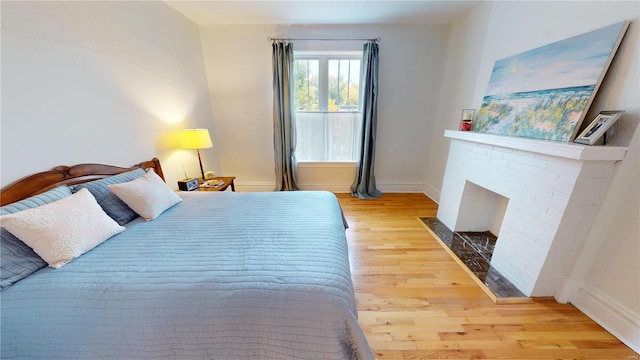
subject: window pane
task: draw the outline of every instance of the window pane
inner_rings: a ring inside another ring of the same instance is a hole
[[[325,151],[325,124],[324,113],[316,112],[296,112],[296,157],[298,161],[325,161],[324,157]]]
[[[296,156],[298,161],[356,161],[357,157],[358,137],[361,112],[296,112],[296,131],[297,139]]]
[[[359,122],[360,113],[347,112],[341,113],[327,113],[328,137],[328,142],[327,161],[356,161],[356,151],[357,143],[356,139],[357,130],[356,126]]]
[[[295,60],[294,72],[295,82],[295,90],[294,99],[296,106],[296,110],[316,111],[319,109],[318,94],[318,86],[319,60],[305,59]]]
[[[341,60],[328,60],[328,111],[357,111],[359,103],[359,87],[360,65],[360,60],[354,60],[345,59]]]

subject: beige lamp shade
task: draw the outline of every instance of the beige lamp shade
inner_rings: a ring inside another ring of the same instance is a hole
[[[212,148],[212,142],[208,129],[185,129],[181,131],[180,138],[180,144],[181,148],[188,149],[195,149]]]

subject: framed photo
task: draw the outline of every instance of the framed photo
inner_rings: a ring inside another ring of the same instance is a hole
[[[594,145],[606,132],[621,116],[625,112],[618,110],[616,111],[601,111],[591,123],[584,129],[584,131],[577,136],[573,142],[590,145]]]

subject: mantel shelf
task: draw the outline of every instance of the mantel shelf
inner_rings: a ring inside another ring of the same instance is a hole
[[[552,141],[509,136],[504,136],[467,131],[445,130],[444,136],[448,138],[461,140],[485,144],[520,150],[577,160],[588,161],[614,161],[623,160],[628,150],[628,147],[600,146],[591,146],[573,143],[568,143]]]

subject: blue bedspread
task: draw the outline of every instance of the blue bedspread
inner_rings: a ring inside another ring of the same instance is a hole
[[[180,193],[185,200],[151,222],[134,222],[123,232],[60,269],[45,268],[1,293],[1,359],[49,359],[206,359],[372,359],[373,355],[358,323],[341,212],[334,195],[324,192],[248,193]]]

